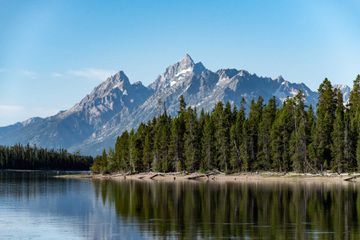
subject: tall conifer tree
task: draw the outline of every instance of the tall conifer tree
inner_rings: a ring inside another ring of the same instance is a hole
[[[294,115],[293,113],[294,121],[294,129],[292,133],[290,151],[291,149],[291,157],[293,169],[298,172],[303,172],[308,155],[307,150],[307,144],[309,136],[307,134],[307,118],[305,110],[304,98],[304,94],[300,91],[294,98]]]
[[[205,114],[205,120],[201,142],[202,146],[201,148],[202,150],[200,167],[202,171],[213,169],[215,167],[216,167],[215,161],[216,157],[215,142],[214,129],[214,125],[212,119],[209,114]]]
[[[329,167],[330,167],[332,158],[331,153],[331,136],[335,114],[335,109],[334,94],[332,86],[330,81],[326,78],[321,84],[318,90],[319,94],[317,109],[317,122],[315,139],[316,149],[316,158],[317,166],[321,171]]]
[[[198,123],[196,111],[189,107],[186,114],[186,122],[185,120],[186,129],[184,137],[184,143],[185,163],[187,171],[192,172],[193,172],[198,169],[198,167],[200,160],[199,143],[198,134],[199,136],[198,127]]]
[[[275,119],[276,113],[276,101],[275,97],[272,97],[264,108],[262,115],[261,120],[259,127],[258,147],[257,160],[257,164],[256,168],[259,169],[265,170],[269,170],[271,166],[271,156],[270,137],[270,133],[272,125]]]
[[[336,101],[337,101],[336,105],[335,118],[333,126],[332,139],[332,152],[333,160],[332,169],[338,172],[339,173],[343,171],[346,167],[344,160],[344,130],[345,126],[344,125],[344,114],[343,97],[341,91],[337,89],[335,92],[336,94]]]
[[[257,165],[256,163],[256,159],[258,151],[258,144],[259,124],[260,122],[262,117],[263,103],[263,98],[260,96],[257,101],[258,102],[253,101],[251,102],[249,116],[247,122],[248,143],[249,159],[249,160],[248,166],[251,171]]]

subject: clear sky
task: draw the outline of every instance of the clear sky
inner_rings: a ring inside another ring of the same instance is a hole
[[[302,0],[265,1],[261,0],[180,0],[155,0],[102,1],[80,0],[46,0],[40,1],[0,0],[0,126],[24,120],[33,116],[47,116],[70,107],[87,94],[107,76],[119,70],[124,70],[132,82],[141,81],[146,85],[153,81],[169,65],[179,60],[188,52],[195,61],[202,61],[207,68],[214,70],[227,67],[244,69],[262,76],[276,77],[280,74],[289,81],[306,83],[314,91],[326,76],[334,83],[341,83],[351,85],[354,78],[360,71],[360,1]]]

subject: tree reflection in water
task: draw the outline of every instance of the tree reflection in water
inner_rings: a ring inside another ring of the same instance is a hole
[[[165,238],[174,237],[182,239],[207,238],[228,238],[293,239],[359,239],[359,230],[358,219],[360,215],[360,185],[352,184],[344,184],[332,185],[324,183],[309,184],[291,183],[217,183],[179,182],[175,183],[138,181],[107,181],[95,180],[93,184],[96,195],[102,202],[113,206],[117,214],[123,221],[131,223],[136,222],[142,232],[148,233],[159,238]]]

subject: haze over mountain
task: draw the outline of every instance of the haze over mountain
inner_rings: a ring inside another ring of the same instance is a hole
[[[50,117],[44,118],[35,117],[23,122],[0,128],[0,145],[11,145],[17,143],[36,145],[51,148],[65,148],[71,151],[79,151],[84,154],[99,154],[102,149],[113,145],[116,137],[124,131],[136,127],[142,122],[148,121],[158,114],[162,112],[165,106],[167,113],[173,115],[177,113],[179,106],[179,96],[183,95],[188,105],[195,107],[199,110],[211,111],[215,104],[220,101],[229,102],[234,105],[239,106],[243,96],[248,106],[252,99],[256,99],[261,96],[267,101],[274,95],[280,105],[288,97],[292,97],[300,90],[304,92],[306,99],[306,104],[316,106],[318,94],[310,89],[303,83],[291,83],[280,76],[274,79],[267,77],[261,77],[243,70],[231,69],[221,69],[214,72],[208,69],[200,62],[195,63],[187,53],[182,60],[170,66],[147,87],[140,82],[131,84],[124,72],[120,71],[107,79],[71,108]],[[349,86],[335,86],[342,90],[346,103],[350,90]]]

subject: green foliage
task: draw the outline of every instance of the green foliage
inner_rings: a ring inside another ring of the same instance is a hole
[[[259,123],[258,140],[258,150],[256,162],[256,169],[260,169],[269,170],[271,166],[271,151],[270,140],[271,142],[270,135],[271,127],[275,119],[276,115],[276,102],[275,97],[274,97],[270,99],[268,103],[264,108],[260,124]]]
[[[153,148],[154,146],[154,140],[153,142],[154,134],[154,129],[152,126],[154,125],[154,121],[152,122],[151,122],[147,125],[144,126],[143,141],[143,147],[142,162],[144,170],[145,171],[149,171],[151,170],[152,162],[154,158]]]
[[[186,115],[185,126],[184,144],[184,148],[185,162],[186,170],[190,172],[193,172],[199,168],[200,155],[199,146],[200,145],[199,138],[199,129],[198,125],[199,125],[196,112],[192,108],[188,108]]]
[[[13,146],[0,146],[0,169],[10,169],[33,170],[89,170],[91,165],[93,164],[93,158],[89,156],[83,156],[78,153],[79,152],[72,154],[63,149],[58,150],[41,148],[34,146],[17,144]],[[93,170],[97,171],[97,166],[95,163],[93,166]]]
[[[293,99],[287,99],[284,103],[282,108],[277,112],[275,120],[272,126],[270,135],[271,139],[271,145],[272,153],[271,151],[272,159],[272,166],[274,170],[282,172],[286,172],[291,170],[291,148],[290,150],[291,138],[295,127],[294,120],[294,103]]]
[[[220,101],[216,106],[214,110],[213,115],[215,130],[215,147],[216,151],[215,166],[220,169],[223,169],[224,171],[228,171],[230,159],[230,125],[231,127],[230,117],[231,111],[229,107],[224,108],[222,103]]]
[[[119,138],[118,136],[115,146],[115,159],[116,165],[115,163],[116,168],[111,168],[112,171],[118,171],[122,170],[125,171],[129,171],[130,169],[130,162],[129,143],[129,134],[126,130]]]
[[[351,162],[356,163],[352,165],[358,165],[357,170],[360,171],[360,139],[359,135],[360,129],[360,74],[354,81],[354,83],[349,99],[348,118],[346,123],[348,124],[348,136],[348,140],[347,144],[351,145],[352,148],[345,152],[351,156]]]
[[[316,164],[318,168],[323,169],[327,169],[331,164],[331,135],[333,127],[333,123],[335,116],[335,98],[333,89],[330,81],[326,78],[322,83],[319,88],[319,96],[317,110],[317,122],[315,139],[316,149],[316,154],[317,160]]]
[[[315,146],[316,126],[316,120],[314,111],[312,106],[310,105],[308,110],[307,113],[307,126],[306,131],[308,136],[307,143],[307,161],[305,162],[304,169],[305,172],[316,172],[316,150]]]
[[[230,161],[232,171],[239,171],[246,168],[245,165],[247,164],[248,158],[246,157],[247,153],[247,151],[244,147],[246,143],[247,140],[245,130],[246,132],[245,126],[246,122],[245,109],[244,104],[245,106],[245,101],[246,100],[242,99],[241,106],[238,112],[236,112],[236,116],[234,117],[235,121],[232,125],[230,131],[231,158]]]
[[[154,132],[154,160],[152,164],[152,166],[153,170],[158,171],[162,171],[166,172],[168,171],[172,171],[171,166],[169,163],[169,154],[170,130],[170,117],[166,115],[166,113],[162,115],[156,120],[156,122]]]
[[[184,146],[185,123],[186,113],[186,104],[183,96],[181,94],[179,102],[180,107],[179,109],[178,116],[174,118],[171,122],[171,133],[169,151],[169,159],[171,168],[176,170],[179,171],[184,171],[186,167],[185,165]]]
[[[262,117],[263,103],[263,98],[259,97],[257,102],[253,101],[251,102],[249,116],[247,120],[247,133],[248,139],[247,137],[248,143],[247,142],[248,147],[249,157],[248,166],[249,170],[255,170],[257,166],[256,161],[257,154],[258,150],[259,125],[261,121]]]
[[[308,155],[307,151],[308,140],[310,136],[308,129],[308,119],[305,110],[304,98],[304,94],[300,91],[294,98],[294,110],[293,115],[294,129],[291,136],[290,148],[292,165],[294,171],[299,172],[304,172],[306,164],[308,166]]]
[[[337,102],[336,107],[334,124],[332,134],[332,149],[333,161],[332,168],[339,173],[346,169],[346,164],[344,161],[344,152],[345,136],[344,127],[345,127],[344,120],[344,114],[343,97],[341,91],[338,90],[336,94],[336,98]]]
[[[333,88],[329,80],[325,79],[319,88],[319,99],[315,115],[313,107],[305,105],[304,93],[300,91],[296,96],[286,99],[278,109],[275,97],[271,98],[266,105],[261,97],[250,103],[249,112],[245,108],[245,99],[241,101],[239,110],[230,104],[217,103],[213,111],[209,113],[202,111],[199,115],[193,107],[187,107],[183,95],[179,99],[179,110],[177,116],[173,117],[167,116],[166,111],[146,124],[141,124],[137,130],[127,131],[117,138],[115,149],[96,158],[93,167],[93,171],[123,171],[128,172],[153,171],[169,172],[174,171],[207,171],[217,169],[224,172],[255,171],[261,170],[286,172],[290,171],[315,173],[327,170],[339,172],[352,171],[360,168],[360,140],[359,135],[360,123],[360,75],[354,82],[348,106],[344,106],[340,90]]]
[[[215,163],[216,152],[215,148],[216,142],[215,144],[214,125],[213,120],[208,113],[204,118],[204,124],[202,136],[203,136],[201,140],[202,148],[201,146],[202,153],[200,161],[200,170],[204,171],[207,170],[215,168],[214,162]]]

